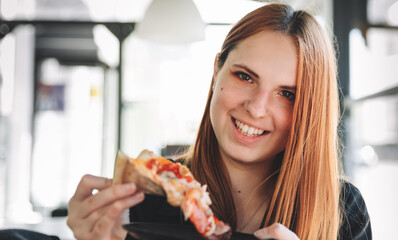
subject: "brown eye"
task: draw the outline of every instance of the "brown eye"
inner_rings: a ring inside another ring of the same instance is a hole
[[[237,72],[236,75],[237,76],[242,80],[245,81],[252,83],[253,81],[249,75],[245,73],[241,72]]]
[[[294,101],[296,96],[295,95],[295,94],[289,91],[284,90],[280,92],[280,95],[286,98],[291,101]]]

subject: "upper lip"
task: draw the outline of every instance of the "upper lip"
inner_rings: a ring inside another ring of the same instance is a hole
[[[248,125],[250,127],[251,127],[262,130],[266,132],[270,132],[269,130],[261,127],[255,126],[254,124],[248,123],[239,119],[232,117],[232,118],[235,123],[235,120],[237,120],[242,123]]]

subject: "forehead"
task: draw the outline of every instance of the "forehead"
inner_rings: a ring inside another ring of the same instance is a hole
[[[246,54],[253,54],[253,57],[258,56],[262,58],[267,57],[272,57],[268,55],[272,55],[272,53],[276,57],[287,58],[287,59],[292,57],[297,58],[297,50],[293,40],[291,36],[285,34],[277,31],[262,31],[243,40],[238,43],[232,52],[234,51],[242,52],[246,52]],[[275,55],[274,53],[279,53]]]

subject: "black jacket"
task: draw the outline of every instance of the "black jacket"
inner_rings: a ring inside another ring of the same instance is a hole
[[[349,240],[353,239],[358,240],[371,240],[372,236],[370,220],[364,200],[359,191],[355,186],[348,182],[344,182],[341,194],[341,199],[343,202],[343,215],[342,224],[339,231],[339,240]],[[150,195],[146,195],[143,202],[130,209],[130,221],[133,222],[171,223],[178,224],[192,224],[188,221],[184,221],[180,208],[169,206],[165,197]],[[132,239],[129,235],[126,239]]]

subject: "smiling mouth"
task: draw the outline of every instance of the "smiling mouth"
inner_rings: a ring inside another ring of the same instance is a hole
[[[269,131],[267,131],[255,128],[241,122],[239,120],[233,119],[235,126],[240,133],[246,136],[251,137],[257,137],[269,133]]]

